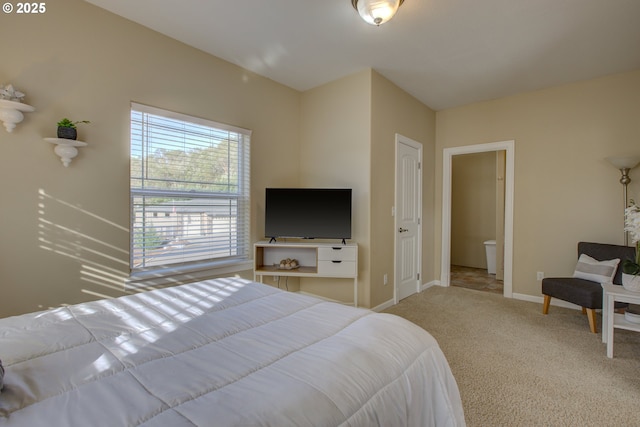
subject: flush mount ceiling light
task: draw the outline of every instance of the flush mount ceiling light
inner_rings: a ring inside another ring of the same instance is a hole
[[[378,26],[388,21],[393,17],[404,0],[351,0],[352,5],[358,12],[364,21],[369,24]]]

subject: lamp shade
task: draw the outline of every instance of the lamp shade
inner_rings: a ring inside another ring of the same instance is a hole
[[[614,166],[618,169],[632,169],[637,166],[640,162],[640,157],[607,157],[606,159]]]
[[[378,26],[390,20],[396,13],[399,7],[403,2],[405,0],[352,0],[352,4],[364,21],[372,25]]]

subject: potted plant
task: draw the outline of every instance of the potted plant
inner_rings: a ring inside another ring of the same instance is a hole
[[[68,139],[75,140],[77,139],[77,129],[76,125],[83,123],[91,123],[87,120],[77,121],[72,121],[67,118],[64,118],[57,123],[58,128],[57,129],[57,134],[58,138]]]
[[[635,201],[631,200],[630,204],[625,210],[625,231],[629,232],[632,242],[635,243],[635,258],[622,261],[622,279],[623,285],[626,289],[640,292],[640,207],[636,205]]]

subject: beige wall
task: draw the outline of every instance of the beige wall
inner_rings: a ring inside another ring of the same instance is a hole
[[[252,129],[252,240],[263,239],[264,188],[269,186],[318,185],[352,186],[355,192],[354,240],[361,244],[361,297],[364,305],[375,306],[389,300],[393,285],[381,286],[383,273],[392,274],[390,219],[393,133],[397,132],[424,144],[423,283],[439,279],[442,149],[448,147],[516,139],[514,293],[540,295],[534,272],[543,270],[547,275],[571,273],[575,259],[575,243],[582,240],[622,243],[622,212],[619,173],[603,159],[607,156],[638,152],[640,75],[637,71],[434,113],[370,69],[302,94],[123,19],[79,0],[59,0],[41,16],[3,16],[0,32],[17,36],[0,38],[0,50],[7,54],[0,71],[0,83],[11,83],[27,94],[26,102],[36,107],[11,134],[0,131],[4,162],[0,174],[3,185],[0,191],[0,281],[4,295],[0,300],[0,316],[123,294],[123,281],[128,274],[129,228],[128,168],[129,164],[129,102],[134,101]],[[90,143],[66,169],[43,138],[55,135],[55,123],[63,117],[93,122],[80,128],[80,138]],[[640,199],[638,168],[631,172],[630,196]],[[349,287],[336,284],[329,296],[349,297]]]
[[[366,70],[305,92],[302,97],[301,156],[301,184],[311,186],[342,186],[354,188],[353,240],[359,244],[359,304],[368,307],[374,307],[393,300],[394,250],[394,225],[391,210],[394,203],[395,151],[395,134],[399,133],[423,144],[425,153],[423,210],[426,222],[423,228],[423,271],[433,269],[433,230],[432,225],[433,197],[433,152],[435,145],[435,113],[373,70]],[[300,290],[340,300],[351,300],[350,281],[303,279]],[[388,285],[383,285],[383,274],[388,274]]]
[[[540,283],[536,281],[536,271],[543,271],[547,276],[572,274],[576,259],[576,243],[581,240],[619,244],[623,242],[622,186],[618,183],[621,174],[604,159],[609,156],[631,154],[640,155],[640,70],[625,73],[438,112],[436,116],[436,268],[440,267],[441,223],[442,152],[443,148],[515,139],[515,185],[513,293],[540,297]],[[640,167],[631,171],[630,197],[640,199]],[[433,278],[437,279],[441,272],[437,271]]]
[[[395,232],[394,219],[391,214],[395,195],[395,133],[423,144],[423,172],[422,261],[422,278],[429,277],[433,271],[433,229],[434,185],[433,181],[435,160],[433,154],[435,150],[435,112],[402,90],[378,73],[372,73],[371,157],[371,307],[375,307],[392,299],[394,284],[394,246]],[[383,284],[383,275],[388,274],[388,285]]]
[[[357,242],[359,247],[358,269],[359,295],[359,303],[364,306],[369,306],[369,210],[371,195],[369,178],[370,162],[370,138],[371,72],[367,70],[318,87],[302,94],[302,109],[300,148],[300,186],[351,188],[353,192],[352,225],[352,241]],[[342,301],[353,301],[353,281],[346,279],[301,279],[300,287],[303,292],[307,292]]]
[[[491,152],[457,155],[452,157],[451,238],[451,264],[454,265],[487,269],[484,241],[496,239],[496,154]]]
[[[393,283],[381,289],[382,271],[392,277],[392,248],[388,226],[392,195],[389,185],[393,167],[393,140],[395,131],[424,143],[426,153],[433,151],[435,113],[369,69],[302,94],[78,0],[62,0],[41,16],[25,17],[12,16],[3,21],[3,32],[21,34],[19,50],[11,39],[0,38],[0,48],[13,54],[0,73],[0,82],[10,82],[27,94],[26,102],[37,107],[12,134],[0,133],[8,163],[0,171],[0,178],[13,185],[3,187],[1,212],[4,224],[0,244],[0,278],[5,296],[0,302],[0,316],[4,316],[125,293],[123,283],[128,276],[129,226],[128,168],[129,164],[129,108],[132,101],[252,129],[252,241],[263,239],[264,232],[264,187],[274,186],[326,186],[354,188],[354,240],[360,244],[360,300],[365,307],[392,299]],[[67,169],[63,167],[44,137],[54,136],[56,122],[63,117],[93,122],[80,128],[79,138],[89,143]],[[307,280],[302,285],[302,290],[341,300],[351,298],[350,282]],[[425,230],[425,266],[432,269],[432,221],[427,219]],[[376,264],[377,288],[370,288],[370,265]],[[425,189],[433,191],[433,173],[426,172]],[[425,216],[431,215],[433,196],[425,197]],[[372,256],[371,236],[374,230],[378,249]],[[371,185],[382,186],[373,201]],[[60,26],[62,16],[75,25]],[[431,170],[434,161],[429,154],[425,160]],[[372,109],[373,97],[378,105]]]
[[[3,162],[0,172],[0,219],[0,281],[2,288],[0,317],[123,293],[123,280],[128,275],[129,227],[128,169],[129,165],[129,106],[132,101],[177,111],[253,130],[252,145],[252,240],[263,237],[264,191],[265,186],[298,185],[299,155],[300,93],[187,46],[79,0],[58,0],[42,15],[2,16],[0,50],[6,54],[0,72],[0,83],[11,83],[27,94],[26,102],[37,108],[10,134],[0,129]],[[79,139],[89,142],[67,169],[43,138],[55,136],[56,122],[67,115],[71,119],[92,121],[79,129]]]

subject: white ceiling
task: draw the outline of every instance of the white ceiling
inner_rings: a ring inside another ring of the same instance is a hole
[[[363,22],[347,0],[86,0],[91,3],[178,40],[295,89],[303,91],[368,68],[374,69],[430,107],[437,110],[640,68],[640,0],[406,0],[392,20],[378,28]]]

